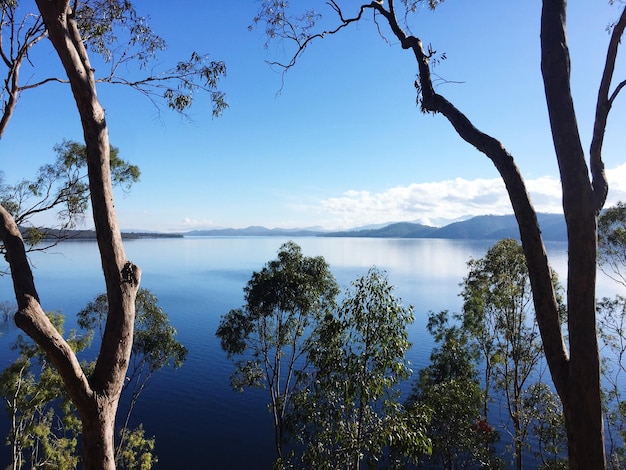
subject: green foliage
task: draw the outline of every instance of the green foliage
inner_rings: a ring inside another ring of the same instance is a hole
[[[450,379],[459,379],[465,381],[476,381],[477,377],[476,364],[479,354],[475,344],[470,343],[468,332],[457,326],[449,324],[449,314],[446,310],[438,313],[430,312],[427,325],[427,329],[439,346],[434,348],[430,355],[431,364],[419,374],[428,378],[427,382],[436,383]],[[454,316],[458,320],[458,315]]]
[[[402,0],[402,2],[405,6],[407,13],[411,12],[412,13],[417,12],[418,8],[424,5],[431,10],[435,10],[438,5],[444,1],[442,0]]]
[[[626,439],[626,400],[623,396],[623,383],[626,372],[626,364],[624,360],[626,356],[626,338],[624,334],[626,330],[626,298],[617,294],[614,299],[604,298],[597,304],[597,315],[598,333],[603,345],[602,373],[604,386],[603,395],[605,409],[604,413],[606,422],[606,438],[608,449],[608,460],[612,468],[618,469],[626,467],[626,452],[624,446]]]
[[[8,8],[15,8],[13,7],[17,6],[17,0],[2,0],[0,3],[1,8],[4,10]]]
[[[598,263],[603,272],[617,282],[626,286],[626,205],[622,202],[618,202],[615,206],[607,209],[601,213],[598,222]]]
[[[147,18],[139,16],[131,2],[127,0],[93,0],[79,3],[76,15],[76,20],[83,39],[90,50],[99,55],[108,63],[113,61],[114,54],[120,54],[116,49],[121,43],[119,35],[126,31],[126,47],[124,63],[135,62],[142,69],[146,67],[152,59],[156,58],[157,53],[166,49],[166,42],[155,33],[149,25]]]
[[[221,348],[226,352],[229,357],[244,354],[249,345],[249,339],[251,335],[255,333],[255,319],[247,309],[238,308],[240,309],[234,309],[222,316],[222,318],[216,334],[220,340]]]
[[[207,93],[213,106],[213,115],[218,117],[227,106],[224,93],[217,89],[218,80],[226,74],[225,64],[220,61],[209,61],[207,55],[193,52],[188,59],[168,68],[162,69],[158,54],[168,48],[165,40],[153,31],[150,25],[150,19],[137,13],[133,2],[126,0],[85,0],[71,5],[75,9],[72,16],[76,21],[82,39],[89,52],[102,58],[103,65],[97,67],[96,81],[101,83],[120,84],[133,88],[148,98],[159,109],[163,98],[170,109],[185,115],[200,92]],[[37,10],[29,10],[24,1],[18,6],[18,1],[2,1],[2,19],[0,23],[0,34],[5,40],[0,43],[5,69],[0,68],[3,79],[0,88],[0,100],[2,107],[0,118],[0,138],[3,133],[18,101],[19,94],[25,90],[38,87],[52,81],[67,83],[67,78],[49,76],[49,72],[30,59],[35,56],[31,53],[38,42],[45,37],[45,26]],[[28,83],[20,83],[20,72],[26,59],[35,72],[30,74]]]
[[[75,454],[80,427],[80,422],[76,417],[75,410],[65,392],[64,385],[56,370],[49,364],[41,350],[20,335],[13,346],[19,352],[18,359],[0,374],[0,393],[5,403],[10,423],[7,445],[12,446],[12,469],[36,468],[75,469],[78,464],[78,458]],[[67,341],[77,352],[87,347],[90,341],[90,336],[79,337],[72,331]],[[48,316],[58,329],[62,332],[63,316],[57,313],[52,313]],[[63,414],[59,415],[57,410],[62,410]]]
[[[192,52],[187,60],[180,61],[174,66],[161,72],[156,72],[156,68],[150,69],[150,74],[139,80],[128,80],[116,75],[118,70],[136,65],[140,71],[148,70],[150,64],[157,60],[157,54],[167,48],[165,40],[156,34],[149,25],[149,18],[138,15],[132,3],[127,0],[91,0],[81,4],[77,13],[77,21],[88,48],[100,56],[112,66],[110,76],[102,77],[98,81],[131,86],[150,98],[156,106],[155,97],[163,97],[169,108],[183,115],[192,106],[195,94],[201,91],[208,93],[213,105],[213,117],[219,116],[228,106],[225,100],[225,94],[217,89],[218,80],[226,74],[226,67],[223,61],[208,61],[208,55]]]
[[[202,56],[195,52],[193,52],[187,61],[178,62],[172,74],[178,77],[175,88],[167,86],[163,94],[169,108],[181,113],[190,108],[193,102],[193,94],[200,89],[206,91],[210,95],[213,105],[212,115],[217,118],[228,106],[225,100],[225,94],[216,89],[219,79],[226,74],[226,67],[223,61],[209,61],[207,56]],[[202,80],[200,84],[195,81],[198,79]]]
[[[33,468],[75,469],[79,463],[76,448],[81,429],[81,422],[67,395],[61,378],[41,350],[31,341],[19,336],[14,346],[19,352],[18,360],[0,374],[0,394],[5,401],[12,426],[6,442],[12,446],[14,468],[21,468],[26,465]],[[175,340],[176,331],[169,323],[168,317],[158,305],[156,297],[147,289],[139,289],[136,302],[136,325],[128,379],[125,384],[123,393],[130,393],[129,406],[120,429],[115,458],[119,469],[148,470],[158,461],[154,453],[155,439],[146,437],[142,426],[132,430],[128,428],[131,412],[151,375],[164,367],[180,367],[186,358],[187,349]],[[100,295],[78,314],[78,323],[87,333],[79,335],[72,330],[67,340],[74,351],[80,352],[90,345],[94,330],[102,332],[103,324],[106,320],[107,306],[106,296]],[[56,328],[62,331],[64,316],[52,312],[49,316]],[[83,368],[88,374],[93,364],[83,364]]]
[[[139,288],[136,298],[135,322],[131,360],[131,366],[128,371],[130,376],[125,386],[132,384],[136,381],[143,382],[150,375],[156,371],[169,366],[175,369],[183,364],[189,351],[175,339],[176,330],[169,322],[168,315],[159,307],[157,298],[151,291],[145,288]],[[79,326],[83,329],[99,331],[101,339],[108,312],[108,303],[106,294],[100,294],[76,315]]]
[[[541,382],[533,382],[542,353],[540,340],[532,313],[532,298],[525,258],[520,245],[515,240],[505,239],[492,246],[482,259],[468,261],[469,272],[462,285],[464,304],[463,312],[454,316],[455,323],[450,325],[448,312],[430,313],[428,329],[437,344],[432,353],[430,365],[422,370],[408,402],[428,406],[433,412],[429,432],[433,445],[432,461],[445,468],[475,467],[498,468],[504,464],[494,455],[493,444],[499,437],[492,426],[489,403],[494,393],[505,400],[503,408],[508,412],[512,429],[506,431],[513,437],[515,459],[522,466],[522,450],[527,444],[528,434],[532,433],[537,444],[532,450],[541,462],[542,468],[559,468],[568,463],[563,458],[566,440],[562,409],[558,398]],[[477,364],[484,368],[485,391],[480,389]],[[561,290],[554,276],[559,303],[561,303]]]
[[[290,17],[287,12],[290,3],[282,0],[263,0],[256,15],[253,20],[254,25],[264,24],[267,38],[266,47],[268,47],[271,40],[278,39],[291,39],[296,40],[299,44],[303,44],[311,35],[311,31],[321,16],[315,10],[308,10],[304,12],[296,17]],[[248,28],[252,29],[253,25]]]
[[[292,432],[305,448],[301,459],[306,468],[359,468],[363,461],[371,468],[398,463],[406,458],[413,460],[431,448],[425,433],[428,411],[420,407],[406,409],[398,402],[399,394],[397,383],[410,377],[411,371],[404,355],[410,346],[406,326],[413,321],[412,308],[406,308],[396,299],[385,275],[374,268],[353,283],[353,290],[348,293],[336,315],[328,313],[311,337],[308,357],[313,368],[307,375],[306,387],[298,394],[297,404],[291,417]],[[384,462],[384,450],[392,445],[401,457],[394,455],[387,456],[390,461]]]
[[[277,259],[268,262],[260,272],[254,272],[244,289],[245,307],[235,309],[222,316],[216,333],[222,348],[230,358],[241,357],[235,361],[236,370],[231,377],[232,388],[241,391],[248,387],[268,388],[270,395],[270,409],[274,418],[275,442],[278,458],[282,460],[285,435],[285,418],[292,405],[292,395],[298,388],[300,375],[295,372],[306,370],[308,366],[307,353],[312,344],[306,340],[306,333],[334,308],[338,287],[326,261],[321,257],[305,257],[297,244],[289,241],[280,247]]]
[[[53,148],[57,156],[55,164],[47,164],[39,168],[37,176],[32,180],[23,180],[14,185],[0,184],[0,202],[11,214],[19,227],[27,227],[32,217],[43,212],[55,210],[60,223],[60,229],[73,228],[83,217],[89,206],[89,190],[87,178],[87,158],[85,145],[72,141],[64,141]],[[140,174],[139,168],[121,159],[117,148],[111,146],[111,173],[113,184],[126,191],[139,180]],[[40,228],[32,227],[24,228],[24,238],[33,247],[46,235]]]
[[[145,363],[151,372],[170,366],[176,369],[182,366],[188,353],[188,349],[175,339],[176,329],[169,322],[168,316],[158,305],[158,300],[149,290],[141,288],[137,294],[136,325],[133,342],[133,352],[136,365],[138,360]]]
[[[409,407],[419,404],[432,410],[432,417],[428,427],[428,435],[432,442],[432,457],[423,457],[441,468],[465,468],[470,467],[497,468],[501,465],[494,455],[493,443],[500,438],[491,425],[489,425],[485,416],[480,417],[483,400],[483,392],[479,385],[476,363],[478,358],[478,352],[465,331],[457,326],[450,326],[448,311],[430,314],[427,328],[437,344],[430,356],[430,365],[420,371],[419,377],[408,400]]]
[[[118,454],[116,463],[118,467],[128,470],[150,470],[158,461],[157,457],[154,455],[155,441],[154,437],[150,439],[145,437],[145,432],[141,423],[137,428],[131,431],[125,428],[120,431],[120,441],[125,443],[125,445]]]
[[[532,292],[525,258],[520,243],[511,239],[503,239],[490,248],[484,258],[468,261],[469,272],[462,285],[464,303],[462,321],[463,326],[475,340],[485,362],[485,375],[486,393],[483,416],[487,416],[489,395],[492,387],[504,395],[509,416],[512,422],[516,461],[521,465],[523,448],[529,429],[530,420],[528,411],[525,407],[524,393],[543,353],[532,303]]]
[[[539,459],[541,463],[538,468],[545,470],[569,469],[568,461],[565,457],[567,449],[567,439],[562,406],[559,398],[546,384],[539,382],[528,387],[524,394],[524,404],[523,409],[527,411],[533,434],[537,441],[537,445],[533,452]]]
[[[179,368],[184,362],[188,353],[188,349],[175,339],[176,330],[169,322],[168,316],[158,305],[158,298],[147,289],[141,287],[137,293],[135,305],[135,324],[133,336],[133,345],[127,379],[124,384],[122,394],[130,394],[129,404],[123,419],[115,454],[116,464],[121,468],[145,470],[151,468],[157,459],[153,452],[155,445],[155,438],[147,438],[141,425],[132,431],[128,428],[132,412],[141,394],[154,373],[166,367]],[[78,323],[82,328],[98,330],[102,334],[108,310],[107,295],[101,294],[77,314]]]
[[[176,330],[169,322],[168,316],[158,305],[158,298],[147,289],[141,287],[136,295],[135,312],[135,322],[132,351],[127,379],[124,384],[122,393],[130,393],[129,407],[125,414],[119,441],[116,448],[116,460],[131,462],[130,453],[139,452],[135,458],[142,462],[146,462],[155,457],[151,455],[142,456],[141,452],[146,452],[150,445],[154,446],[153,440],[143,438],[143,429],[138,435],[139,430],[128,432],[128,426],[133,409],[150,378],[156,372],[165,367],[179,368],[183,364],[188,353],[188,349],[175,339]],[[102,337],[108,311],[108,304],[106,294],[100,294],[76,315],[80,328],[98,331]],[[146,441],[141,446],[137,443],[140,437]]]
[[[605,297],[597,303],[597,319],[598,331],[603,347],[602,371],[604,387],[603,393],[606,436],[608,451],[608,462],[611,468],[620,469],[626,467],[626,451],[624,445],[626,441],[626,402],[622,393],[626,365],[624,359],[626,355],[626,298],[617,294],[613,299]],[[626,204],[619,202],[614,206],[602,212],[598,222],[598,263],[601,270],[609,277],[622,286],[626,286]]]

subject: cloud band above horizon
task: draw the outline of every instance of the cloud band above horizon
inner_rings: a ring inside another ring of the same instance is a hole
[[[324,220],[323,225],[338,229],[390,222],[411,221],[433,226],[441,226],[454,221],[480,215],[502,215],[512,213],[512,208],[503,182],[500,178],[467,180],[462,178],[457,178],[438,182],[416,183],[405,186],[394,187],[378,193],[374,193],[364,190],[348,190],[342,196],[329,198],[320,202],[318,212]],[[562,213],[561,191],[560,180],[546,176],[525,181],[533,203],[537,212],[554,213]],[[609,182],[609,192],[605,207],[613,206],[617,201],[626,201],[626,164],[605,171]]]

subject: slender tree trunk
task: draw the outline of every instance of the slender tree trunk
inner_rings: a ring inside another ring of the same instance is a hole
[[[18,86],[19,80],[19,68],[22,64],[16,61],[13,65],[13,70],[10,76],[10,85],[7,84],[7,94],[8,96],[5,102],[0,119],[0,138],[1,140],[9,121],[12,116],[16,106],[18,99],[19,90]]]
[[[519,419],[515,417],[514,421],[515,433],[515,450],[516,470],[522,470],[523,466],[522,455],[522,446],[523,442],[520,430],[520,426]]]
[[[568,234],[568,279],[567,296],[570,354],[569,371],[566,383],[566,392],[560,394],[563,405],[568,437],[570,469],[601,469],[606,467],[604,448],[600,377],[600,366],[595,317],[595,310],[597,222],[596,215],[598,210],[579,134],[570,88],[570,64],[565,31],[566,17],[566,0],[543,0],[541,27],[542,71],[553,139],[561,176],[563,195],[563,205]]]
[[[135,297],[139,286],[140,270],[126,260],[114,208],[111,182],[108,132],[103,110],[97,98],[93,73],[68,0],[36,0],[49,37],[59,56],[68,76],[81,120],[86,145],[89,181],[93,214],[107,291],[109,310],[101,347],[93,374],[87,379],[72,349],[53,326],[41,307],[22,238],[18,228],[10,214],[0,205],[0,237],[4,243],[13,281],[18,308],[15,318],[16,324],[37,342],[60,373],[69,395],[79,412],[83,426],[83,469],[88,470],[97,469],[114,470],[114,425],[118,402],[129,361],[132,345]]]

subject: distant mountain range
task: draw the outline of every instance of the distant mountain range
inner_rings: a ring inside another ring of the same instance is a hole
[[[325,233],[327,233],[320,230],[298,229],[285,229],[277,228],[271,229],[260,226],[252,226],[241,229],[227,228],[222,229],[196,230],[184,233],[185,236],[292,236],[296,237],[313,236],[319,236]]]
[[[497,240],[504,238],[519,238],[519,232],[516,220],[513,215],[496,216],[487,215],[474,217],[464,221],[452,223],[443,227],[434,227],[412,222],[391,223],[381,226],[372,226],[343,231],[331,232],[314,229],[285,229],[277,228],[271,229],[260,226],[252,226],[241,229],[227,228],[221,229],[197,230],[181,233],[165,233],[142,231],[122,231],[122,237],[127,240],[151,238],[173,238],[203,236],[208,237],[223,237],[246,236],[266,237],[270,236],[295,237],[410,238],[470,239]],[[545,241],[567,241],[564,216],[560,214],[537,214],[542,232]],[[47,240],[91,240],[97,238],[94,230],[69,230],[61,231],[52,229],[40,228],[40,232]],[[23,235],[28,237],[28,229],[22,229]]]
[[[327,232],[304,229],[270,229],[258,226],[254,226],[241,229],[226,229],[196,230],[184,233],[185,236],[291,236],[295,237],[308,236],[335,237],[386,238],[425,238],[498,240],[504,238],[519,238],[519,231],[517,222],[513,215],[496,216],[491,214],[484,216],[477,216],[461,222],[457,222],[438,228],[417,223],[407,222],[391,223],[380,228],[363,229],[333,232]],[[564,216],[560,214],[538,214],[538,218],[542,232],[545,241],[567,241]]]

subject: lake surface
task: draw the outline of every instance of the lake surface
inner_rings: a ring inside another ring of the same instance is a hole
[[[234,367],[221,350],[215,332],[221,315],[243,304],[243,288],[253,272],[260,270],[267,261],[274,259],[280,246],[290,239],[269,237],[187,237],[179,239],[133,240],[125,243],[128,258],[143,269],[141,286],[149,289],[156,295],[178,333],[177,339],[189,349],[189,356],[181,369],[160,372],[153,378],[133,412],[134,421],[143,423],[146,433],[156,437],[157,468],[270,468],[274,459],[273,434],[266,392],[261,390],[247,390],[241,394],[232,391],[228,381]],[[446,309],[458,312],[462,303],[458,295],[468,259],[482,257],[494,241],[441,240],[437,239],[371,239],[310,237],[293,239],[307,256],[324,256],[342,289],[373,266],[384,269],[404,304],[414,306],[415,321],[408,329],[413,346],[408,356],[415,371],[427,364],[432,342],[425,328],[428,312]],[[66,315],[66,331],[74,324],[74,314],[105,289],[96,243],[88,241],[62,243],[47,253],[34,253],[31,257],[38,291],[45,310],[59,310]],[[566,245],[561,242],[547,245],[551,261],[564,284],[566,279]],[[0,366],[3,370],[16,356],[8,347],[18,332],[11,322],[0,339]],[[0,279],[0,300],[14,301],[9,275]],[[618,287],[600,275],[599,295],[613,295]],[[4,436],[9,425],[3,411],[0,417],[0,433]],[[8,448],[0,448],[0,463],[9,458]]]

